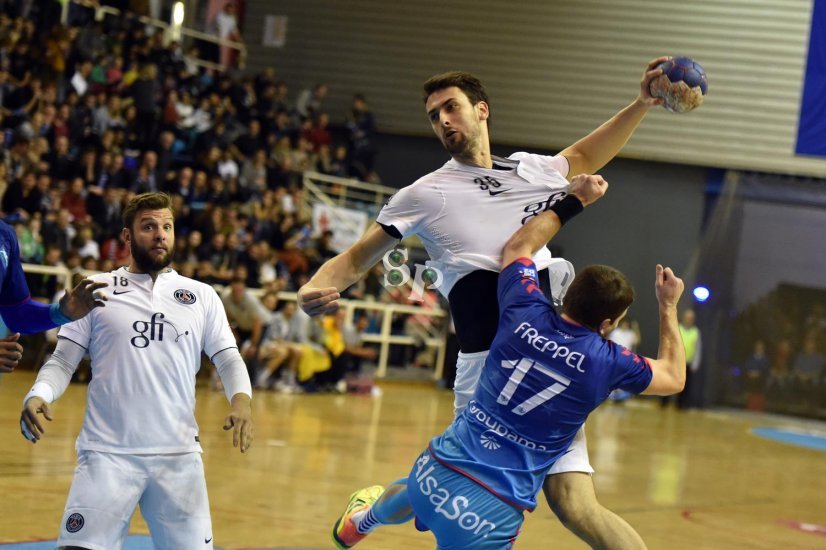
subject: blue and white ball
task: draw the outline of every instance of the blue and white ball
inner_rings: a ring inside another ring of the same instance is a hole
[[[708,89],[708,84],[706,72],[700,64],[688,57],[674,57],[658,65],[663,72],[660,76],[652,80],[649,86],[652,96],[664,99],[663,106],[669,111],[677,113],[683,113],[691,111],[702,105],[703,101]]]

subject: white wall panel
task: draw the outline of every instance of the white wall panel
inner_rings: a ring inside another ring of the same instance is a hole
[[[429,134],[420,96],[420,84],[432,74],[453,69],[470,70],[484,81],[492,100],[492,138],[495,142],[560,149],[587,133],[634,98],[645,62],[661,54],[688,55],[698,60],[709,73],[709,94],[703,107],[692,113],[677,116],[656,108],[623,152],[624,156],[682,163],[826,176],[826,161],[793,155],[811,12],[812,0],[536,0],[507,2],[488,0],[426,0],[405,2],[373,0],[248,0],[245,35],[250,47],[249,64],[253,70],[270,64],[291,87],[292,96],[320,79],[330,83],[331,93],[327,107],[335,119],[341,119],[353,92],[365,92],[383,131],[407,134]],[[275,49],[259,46],[265,14],[288,15],[289,23],[286,48]]]

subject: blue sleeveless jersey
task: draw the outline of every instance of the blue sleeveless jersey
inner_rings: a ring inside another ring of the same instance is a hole
[[[590,412],[600,405],[615,388],[635,393],[644,392],[653,377],[647,360],[584,327],[564,320],[558,315],[536,284],[536,266],[529,259],[519,259],[501,271],[498,286],[500,317],[498,329],[472,401],[446,432],[431,441],[430,450],[440,462],[478,482],[505,501],[517,507],[532,510],[536,505],[535,496],[541,487],[546,473],[558,458],[563,455]]]

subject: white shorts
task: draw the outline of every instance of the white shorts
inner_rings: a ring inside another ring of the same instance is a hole
[[[467,354],[459,352],[456,367],[456,375],[454,383],[454,413],[457,417],[468,405],[478,384],[482,369],[489,352],[482,351]],[[583,425],[576,434],[570,446],[569,451],[560,458],[550,470],[548,475],[570,472],[582,472],[592,474],[594,470],[589,461],[585,433]]]
[[[162,550],[213,549],[212,528],[203,465],[199,452],[167,455],[127,455],[88,451],[78,451],[78,461],[61,524],[58,546],[78,546],[94,550],[116,550],[122,548],[135,507],[139,504],[142,515],[149,526],[154,548]]]

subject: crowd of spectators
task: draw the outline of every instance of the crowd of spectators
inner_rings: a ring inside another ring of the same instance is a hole
[[[372,136],[375,124],[364,97],[356,94],[351,115],[334,127],[323,105],[328,86],[320,84],[297,95],[293,104],[289,87],[269,68],[253,76],[232,76],[233,72],[217,74],[196,65],[197,47],[184,51],[178,42],[165,43],[161,32],[152,32],[129,13],[97,21],[92,17],[75,17],[75,24],[59,24],[59,1],[32,4],[23,18],[17,3],[1,3],[0,28],[0,204],[5,220],[16,227],[24,262],[105,271],[127,263],[129,251],[120,238],[122,205],[135,193],[166,190],[174,197],[177,239],[172,266],[184,275],[223,285],[241,277],[247,286],[294,291],[329,254],[329,236],[314,235],[309,218],[302,211],[302,173],[307,170],[374,181]],[[32,294],[50,299],[57,289],[54,276],[30,276]]]
[[[24,263],[67,267],[70,271],[109,271],[129,262],[129,250],[121,238],[121,209],[137,192],[166,191],[173,197],[177,232],[171,266],[183,275],[225,287],[223,301],[256,385],[290,391],[341,389],[345,374],[358,372],[362,360],[375,360],[375,350],[361,343],[361,334],[377,328],[377,318],[363,315],[346,324],[341,314],[313,323],[290,303],[276,305],[278,291],[296,290],[319,265],[334,255],[331,230],[315,234],[303,205],[302,175],[307,170],[377,182],[373,167],[375,122],[364,95],[354,94],[351,111],[336,122],[325,109],[328,86],[321,82],[294,95],[270,68],[252,76],[238,76],[236,71],[218,73],[199,67],[197,45],[185,51],[127,13],[97,21],[89,9],[72,10],[67,26],[60,23],[60,2],[26,3],[0,2],[0,206],[4,220],[15,227]],[[405,302],[404,296],[383,292],[379,270],[348,290],[347,297]],[[53,275],[28,274],[32,295],[51,301],[60,290],[60,281]],[[409,315],[396,318],[399,332]],[[262,289],[261,297],[249,293],[250,288]]]
[[[374,361],[378,355],[376,349],[363,343],[362,337],[368,330],[370,316],[363,311],[350,323],[346,322],[347,312],[342,309],[333,315],[312,319],[298,309],[293,301],[279,303],[277,291],[268,290],[260,298],[250,291],[242,278],[235,278],[222,294],[222,299],[230,324],[237,336],[240,350],[255,386],[260,389],[274,389],[287,393],[302,393],[306,391],[347,391],[347,378],[357,377],[361,371],[362,361]],[[213,385],[218,383],[217,377],[213,377]]]
[[[753,304],[738,315],[733,324],[733,353],[737,364],[730,370],[725,390],[729,401],[752,409],[819,417],[826,417],[826,296],[821,292],[783,285]]]

